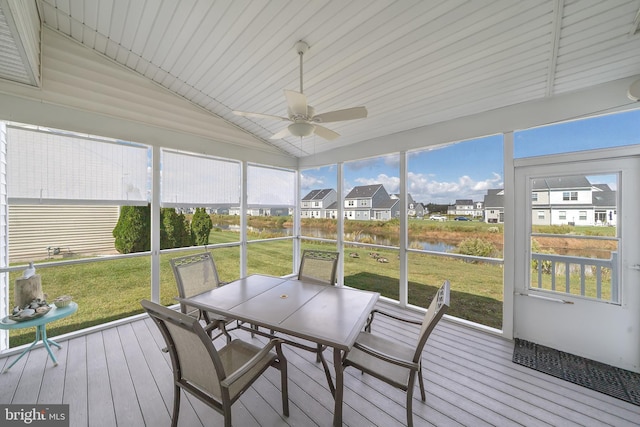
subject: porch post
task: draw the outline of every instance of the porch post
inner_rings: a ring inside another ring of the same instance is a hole
[[[248,195],[247,174],[248,163],[246,160],[242,162],[241,169],[241,184],[240,207],[240,277],[247,277],[247,207],[247,199]]]
[[[344,163],[340,161],[337,165],[337,219],[337,233],[336,238],[337,242],[337,251],[341,253],[338,261],[337,272],[337,281],[338,285],[344,285],[344,260],[345,256],[344,239],[344,210],[343,187],[343,173]]]
[[[503,336],[509,339],[513,338],[514,313],[515,271],[515,258],[516,252],[515,243],[515,225],[516,209],[520,210],[520,215],[522,215],[521,207],[515,207],[515,180],[514,157],[514,132],[505,132],[503,138],[504,187],[504,192],[503,255],[503,319],[502,324]]]
[[[400,195],[399,204],[400,202],[399,246],[399,302],[401,307],[406,307],[408,303],[408,255],[407,251],[408,243],[408,224],[407,169],[407,155],[406,151],[399,152],[400,162],[400,186],[399,191]]]
[[[152,181],[151,214],[151,300],[155,302],[160,302],[160,187],[160,147],[154,145],[152,149]]]
[[[0,268],[6,268],[9,266],[8,253],[8,206],[7,181],[6,177],[7,171],[7,139],[6,124],[0,121],[0,231]],[[8,315],[9,293],[9,272],[4,272],[0,274],[0,318]],[[9,348],[9,334],[8,330],[0,330],[0,352]]]

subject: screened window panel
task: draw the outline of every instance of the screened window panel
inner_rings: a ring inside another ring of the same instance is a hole
[[[15,204],[74,204],[78,203],[120,205],[145,205],[149,202],[148,169],[150,158],[149,147],[138,144],[100,139],[71,134],[63,134],[26,128],[8,127],[7,172],[9,202]]]
[[[162,150],[161,206],[165,207],[221,207],[238,206],[240,202],[241,182],[241,171],[239,162],[188,153],[169,150]]]
[[[247,171],[247,181],[248,195],[247,202],[248,206],[291,207],[295,206],[295,172],[290,170],[285,170],[253,165],[249,165]]]

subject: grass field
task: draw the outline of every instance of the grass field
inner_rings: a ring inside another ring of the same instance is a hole
[[[43,289],[50,301],[61,295],[72,295],[79,306],[77,314],[48,325],[48,335],[53,336],[93,326],[142,312],[139,300],[150,297],[150,257],[137,257],[37,269],[41,276]],[[501,328],[502,322],[503,282],[501,264],[471,263],[461,260],[411,252],[408,257],[409,303],[425,307],[439,285],[447,278],[451,283],[452,296],[449,314],[492,327]],[[345,285],[378,292],[389,298],[398,299],[399,287],[399,263],[397,250],[359,247],[355,248],[345,247],[344,278]],[[292,240],[249,243],[248,248],[248,272],[276,275],[288,275],[293,272]],[[475,235],[492,236],[502,242],[502,230],[488,232],[490,225],[479,222],[461,222],[411,221],[410,235]],[[240,252],[238,247],[216,249],[212,252],[222,280],[227,282],[239,278]],[[177,293],[169,262],[170,258],[185,255],[189,252],[161,254],[160,273],[161,302],[166,305],[174,304]],[[35,332],[32,328],[10,332],[10,343],[12,347],[31,342]],[[238,233],[213,229],[210,238],[210,244],[238,242]],[[360,224],[372,232],[386,228],[390,233],[397,224],[371,221]],[[303,240],[302,247],[335,250],[336,245]],[[13,307],[13,283],[22,273],[10,273],[10,303]],[[376,252],[389,261],[382,263],[369,256],[369,252]],[[250,240],[269,237],[264,235],[251,235]],[[269,224],[260,218],[260,225]]]
[[[93,326],[142,312],[139,300],[150,297],[150,257],[137,257],[131,258],[38,269],[44,291],[50,300],[65,294],[73,296],[79,307],[77,314],[48,325],[48,335],[53,336]],[[501,267],[477,264],[473,265],[459,261],[415,254],[410,255],[410,271],[409,298],[411,303],[421,306],[425,306],[445,278],[450,280],[452,285],[452,306],[449,314],[500,328],[502,319],[502,284]],[[349,258],[345,259],[345,284],[356,288],[374,290],[388,297],[397,299],[399,278],[397,251],[376,251],[388,259],[389,263],[380,263],[368,256],[368,251],[361,248],[350,251],[362,253],[359,259]],[[283,275],[292,273],[292,241],[280,241],[255,243],[248,246],[248,273]],[[216,249],[212,251],[222,281],[230,281],[239,278],[239,247]],[[166,305],[174,304],[177,293],[174,279],[169,263],[169,258],[185,255],[189,252],[161,255],[160,273],[161,302]],[[35,332],[34,328],[15,330],[10,332],[10,347],[32,342]],[[305,242],[302,247],[334,250],[336,246],[317,243]],[[10,300],[13,305],[13,283],[22,273],[11,273],[10,278]],[[211,240],[224,240],[223,232],[216,232]],[[478,280],[470,280],[470,269],[478,271]]]

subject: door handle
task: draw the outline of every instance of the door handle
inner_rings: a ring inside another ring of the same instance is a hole
[[[640,264],[636,264],[629,267],[629,268],[640,271]]]

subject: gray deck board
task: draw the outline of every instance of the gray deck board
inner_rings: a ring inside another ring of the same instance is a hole
[[[427,343],[423,356],[426,402],[421,402],[418,387],[413,394],[414,422],[416,426],[573,426],[627,426],[640,425],[640,407],[523,367],[511,362],[513,343],[498,336],[450,322],[445,319],[437,327]],[[146,318],[60,342],[64,348],[54,350],[60,366],[54,367],[44,348],[36,348],[0,377],[0,403],[70,403],[71,426],[115,426],[169,425],[173,402],[171,363],[168,354],[160,351],[165,344],[154,322]],[[289,426],[331,426],[333,403],[322,369],[315,361],[315,354],[285,345],[285,354],[289,363],[290,417],[284,417],[281,412],[279,372],[270,368],[233,406],[233,425],[270,427]],[[344,422],[346,426],[405,426],[405,394],[350,367],[345,371]],[[182,394],[179,426],[218,426],[223,424],[222,416],[195,398]],[[378,315],[374,324],[374,332],[405,342],[415,339],[417,328]],[[385,303],[380,303],[386,310],[416,318],[422,316]],[[236,338],[252,340],[247,332],[233,331]],[[11,362],[15,356],[0,358],[0,369]],[[265,344],[266,338],[255,337],[255,344]],[[330,350],[325,353],[330,366],[333,358]],[[220,338],[215,344],[225,344]]]

